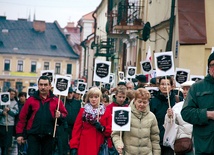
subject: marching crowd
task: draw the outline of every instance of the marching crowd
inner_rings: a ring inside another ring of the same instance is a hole
[[[119,82],[116,88],[109,90],[103,88],[93,87],[89,89],[86,95],[82,96],[76,92],[72,87],[69,87],[68,94],[65,98],[61,99],[52,93],[50,79],[46,76],[39,77],[38,84],[38,91],[28,98],[26,92],[21,92],[17,95],[15,89],[9,89],[10,97],[10,105],[4,106],[0,105],[0,141],[1,155],[10,155],[12,150],[13,137],[15,137],[19,155],[25,154],[32,155],[96,155],[101,154],[100,146],[106,142],[108,147],[108,154],[111,155],[205,155],[214,155],[214,52],[208,57],[208,74],[203,80],[195,82],[193,81],[187,81],[181,84],[182,91],[176,91],[174,78],[170,76],[165,76],[157,78],[151,78],[149,86],[144,75],[137,76],[138,84],[136,87],[133,82]],[[113,107],[131,107],[131,116],[130,131],[112,131],[112,119]],[[158,87],[158,91],[151,93],[146,89],[147,86],[152,87]],[[169,134],[167,126],[173,129],[173,134]]]

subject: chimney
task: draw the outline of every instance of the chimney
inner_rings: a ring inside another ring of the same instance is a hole
[[[72,28],[72,26],[73,28],[75,23],[73,22],[68,22],[66,27]]]
[[[33,27],[35,31],[40,32],[45,32],[46,26],[46,25],[45,21],[41,21],[35,20],[33,22]]]

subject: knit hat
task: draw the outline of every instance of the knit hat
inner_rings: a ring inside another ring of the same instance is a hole
[[[70,88],[69,86],[68,93],[70,93],[74,92],[71,86]]]
[[[213,59],[214,61],[214,52],[212,53],[211,53],[208,59],[208,68],[210,63]]]
[[[143,83],[147,83],[146,76],[142,74],[138,75],[136,77],[137,80]]]

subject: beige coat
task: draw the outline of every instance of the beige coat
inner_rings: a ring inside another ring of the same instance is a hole
[[[116,131],[112,132],[112,136],[113,142],[116,148],[120,146],[124,147],[123,151],[125,155],[160,155],[161,151],[159,143],[159,131],[156,118],[154,114],[153,113],[149,111],[149,105],[145,112],[140,112],[136,110],[135,106],[132,101],[130,105],[131,107],[131,127],[130,131],[123,131],[122,134],[122,142],[120,139],[120,131]]]

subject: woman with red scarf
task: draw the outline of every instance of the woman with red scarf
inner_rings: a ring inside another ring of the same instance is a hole
[[[111,123],[112,119],[111,112],[105,108],[104,104],[100,104],[101,99],[102,95],[101,91],[96,87],[92,87],[88,92],[86,98],[86,104],[83,109],[82,107],[80,110],[75,122],[72,134],[72,138],[70,142],[71,155],[97,155],[99,151],[100,147],[104,142],[104,138],[110,136],[111,132]]]

